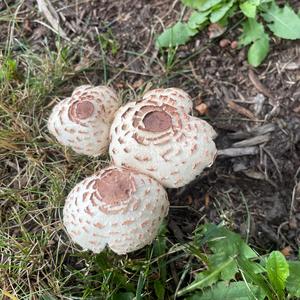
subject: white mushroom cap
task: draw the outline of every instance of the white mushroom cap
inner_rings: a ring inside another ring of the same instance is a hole
[[[112,250],[118,254],[123,254],[137,250],[152,242],[156,235],[159,227],[163,219],[167,214],[169,206],[166,192],[162,186],[155,180],[147,176],[128,169],[111,166],[102,170],[96,174],[87,178],[75,186],[68,196],[66,200],[63,212],[63,221],[66,228],[73,241],[77,243],[85,249],[89,249],[96,253],[101,252],[107,244]]]
[[[120,107],[120,102],[114,90],[105,86],[99,86],[95,87],[87,85],[83,85],[74,90],[71,97],[63,100],[54,107],[48,121],[48,129],[62,145],[69,146],[77,153],[95,156],[106,153],[109,143],[109,130],[116,111]]]
[[[215,131],[207,122],[191,116],[187,114],[182,110],[170,105],[161,103],[161,102],[150,101],[131,102],[120,108],[116,114],[111,129],[111,141],[109,152],[115,165],[122,166],[135,169],[156,179],[165,187],[176,188],[183,186],[191,181],[202,172],[202,170],[212,164],[216,155],[216,147],[213,139],[216,135]]]
[[[177,108],[178,109],[182,109],[188,114],[192,111],[193,105],[191,97],[184,91],[182,89],[174,88],[168,88],[164,89],[160,88],[158,89],[154,89],[149,91],[144,94],[143,99],[143,100],[152,102],[150,101],[161,102],[170,105]]]

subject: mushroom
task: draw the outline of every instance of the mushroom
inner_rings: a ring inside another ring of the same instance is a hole
[[[169,206],[166,192],[162,186],[155,180],[145,175],[132,170],[113,166],[110,166],[87,178],[75,186],[67,197],[63,211],[63,221],[66,228],[73,241],[85,249],[89,249],[96,253],[101,252],[107,244],[116,254],[123,254],[137,250],[152,242],[156,235],[159,227],[163,219],[167,214]]]
[[[56,105],[54,107],[48,121],[48,129],[62,145],[69,146],[77,153],[95,156],[104,154],[107,150],[109,143],[109,130],[115,113],[121,104],[114,90],[105,86],[99,86],[95,87],[88,85],[84,85],[75,89],[70,97],[63,100]]]
[[[174,88],[169,88],[165,89],[159,88],[161,89],[154,89],[149,91],[144,94],[143,99],[144,100],[150,102],[152,101],[165,103],[177,108],[178,109],[182,109],[188,114],[192,111],[193,105],[192,100],[188,94],[184,91],[182,89]]]
[[[166,187],[173,188],[177,188],[183,186],[191,181],[207,167],[211,165],[215,158],[217,150],[213,139],[216,135],[215,131],[207,122],[191,116],[186,113],[186,109],[178,109],[178,101],[173,101],[175,103],[158,101],[153,98],[151,101],[147,100],[131,102],[119,109],[116,114],[111,128],[110,135],[111,141],[109,151],[114,164],[118,166],[122,166],[135,169],[154,178]]]

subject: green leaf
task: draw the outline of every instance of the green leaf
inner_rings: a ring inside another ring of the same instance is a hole
[[[197,7],[198,10],[203,11],[207,10],[222,2],[224,0],[206,0],[203,4]]]
[[[247,1],[245,2],[240,4],[240,8],[242,12],[243,12],[246,17],[251,18],[255,18],[256,14],[256,11],[257,5],[254,5],[256,4],[249,2],[251,1]]]
[[[259,39],[263,36],[265,35],[265,33],[263,25],[257,22],[255,19],[249,18],[243,24],[243,33],[240,37],[239,42],[240,46],[245,46]]]
[[[236,3],[234,1],[234,4],[232,6],[218,22],[218,24],[224,27],[228,27],[227,26],[229,22],[229,18],[231,18],[235,13],[238,7]]]
[[[228,266],[221,271],[220,278],[223,280],[229,280],[233,279],[238,271],[237,265],[235,260],[233,260]],[[218,253],[214,254],[209,257],[209,267],[212,269],[216,269],[222,262],[223,264],[224,259],[227,255],[226,252],[225,252],[220,248]]]
[[[224,0],[182,0],[182,3],[187,6],[198,10],[200,11],[204,11],[209,9],[222,2]]]
[[[211,273],[210,271],[204,271],[202,272],[197,274],[195,279],[194,282],[195,283],[200,283],[201,281],[201,289],[207,287],[211,286],[219,280],[219,272],[215,272]]]
[[[198,292],[191,297],[187,298],[189,300],[262,300],[265,298],[265,294],[261,291],[259,287],[248,284],[244,282],[233,282],[228,284],[224,282],[220,282],[214,286],[210,289],[207,289],[203,292]]]
[[[113,294],[112,300],[133,300],[135,296],[132,292],[125,292],[121,293],[118,293],[114,295]]]
[[[286,282],[286,286],[287,290],[291,295],[292,296],[300,298],[300,261],[291,261],[287,264],[289,264],[289,275]]]
[[[246,258],[251,258],[256,257],[256,253],[243,241],[239,235],[230,231],[223,227],[217,227],[216,225],[208,224],[205,228],[205,236],[208,245],[214,254],[209,257],[209,261],[208,265],[212,270],[216,268],[230,257],[234,257],[238,256]],[[220,278],[224,280],[228,280],[233,279],[238,271],[236,260],[233,260],[229,265],[220,272]]]
[[[222,4],[222,5],[219,9],[215,10],[211,13],[210,18],[211,23],[215,23],[222,19],[232,6],[234,2],[234,0],[232,0],[227,3]]]
[[[155,281],[154,282],[154,289],[156,296],[158,300],[164,300],[165,292],[165,288],[161,281],[157,280]]]
[[[162,282],[166,281],[167,275],[166,264],[166,260],[164,255],[167,251],[166,237],[166,233],[167,229],[166,228],[166,224],[163,222],[160,227],[157,239],[154,240],[153,245],[153,257],[160,257],[157,261],[159,272],[160,278]]]
[[[284,256],[281,252],[277,251],[273,251],[269,256],[266,263],[266,267],[267,273],[269,280],[273,287],[279,295],[283,298],[286,281],[289,275],[289,266]]]
[[[267,23],[271,31],[277,36],[286,39],[300,39],[300,17],[294,12],[290,6],[286,5],[282,8],[276,5],[273,1],[272,4],[267,7],[262,14],[262,16]]]
[[[248,63],[255,67],[259,66],[266,57],[269,51],[269,38],[265,33],[265,35],[256,41],[252,44],[248,51]]]
[[[189,28],[194,29],[196,29],[196,27],[199,31],[199,26],[203,24],[207,21],[210,10],[203,12],[194,11],[191,15],[189,19],[188,24]]]
[[[263,25],[259,23],[253,18],[248,18],[243,25],[243,33],[240,37],[239,41],[239,45],[242,46],[248,45],[251,43],[253,43],[248,51],[248,62],[255,67],[261,64],[267,55],[269,50],[269,36],[265,33]]]
[[[231,264],[234,259],[235,258],[228,258],[224,263],[219,265],[218,268],[215,269],[211,271],[206,272],[205,276],[200,276],[193,282],[186,287],[177,292],[177,296],[181,296],[196,289],[200,289],[204,287],[208,286],[213,282],[217,280],[218,280],[218,275]]]
[[[178,22],[172,27],[167,29],[157,38],[156,43],[156,47],[160,48],[167,47],[174,47],[176,46],[185,44],[189,39],[197,33],[197,30],[190,28],[187,23]]]
[[[265,269],[249,260],[241,258],[237,258],[238,265],[246,280],[246,281],[256,285],[260,287],[264,292],[267,295],[268,299],[272,299],[273,295],[272,291],[269,286],[269,285],[266,281],[265,276],[261,273],[265,273]]]
[[[202,7],[200,6],[205,2],[207,1],[205,0],[182,0],[182,3],[186,6],[197,9],[198,7]]]
[[[0,71],[0,82],[3,80],[9,80],[13,79],[16,73],[17,67],[17,62],[13,59],[7,58],[7,60],[6,58],[2,64]]]
[[[230,231],[224,227],[219,226],[212,224],[206,224],[203,228],[204,237],[200,241],[200,245],[207,243],[208,245],[214,253],[220,253],[220,249],[221,250],[226,261],[230,255],[230,257],[238,255],[242,257],[249,258],[253,258],[258,256],[242,239],[240,235]]]

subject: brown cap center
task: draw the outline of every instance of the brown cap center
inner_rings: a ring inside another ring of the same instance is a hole
[[[88,118],[92,115],[94,111],[94,107],[92,103],[88,101],[81,101],[83,102],[79,102],[76,106],[76,117],[79,119],[84,119]]]
[[[112,170],[102,178],[97,181],[96,188],[101,197],[102,201],[110,205],[117,205],[123,202],[126,202],[135,188],[133,179],[131,177],[129,172],[121,172],[117,170]]]
[[[160,132],[164,131],[168,129],[172,126],[172,120],[170,116],[170,115],[163,111],[155,111],[149,113],[144,117],[143,122],[147,131],[156,132]]]

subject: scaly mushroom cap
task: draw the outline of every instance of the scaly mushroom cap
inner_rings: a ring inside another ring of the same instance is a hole
[[[149,91],[144,94],[143,99],[143,100],[152,102],[150,101],[161,102],[170,105],[178,109],[183,109],[188,115],[192,110],[193,105],[192,100],[188,94],[184,91],[182,89],[174,88],[170,88],[164,89],[160,88],[158,89],[154,89]]]
[[[137,250],[152,242],[156,235],[159,227],[163,219],[167,214],[169,206],[166,192],[162,186],[155,180],[143,174],[127,169],[112,166],[102,170],[96,174],[87,178],[75,186],[68,196],[66,200],[63,212],[63,221],[66,228],[73,241],[77,243],[85,249],[89,249],[96,253],[101,252],[107,244],[112,250],[118,254],[123,254]]]
[[[188,115],[183,110],[161,102],[150,101],[131,102],[119,109],[116,114],[111,129],[111,141],[109,152],[115,165],[122,166],[135,169],[156,179],[165,187],[175,188],[183,186],[193,180],[196,176],[200,174],[204,168],[209,166],[213,163],[216,153],[216,148],[213,138],[217,135],[212,127],[206,122],[197,118]]]
[[[48,129],[62,145],[69,146],[77,153],[95,156],[106,153],[109,143],[109,130],[116,111],[120,107],[120,102],[114,90],[105,86],[98,86],[96,87],[85,85],[75,89],[70,98],[67,98],[58,103],[53,109],[48,121]]]

